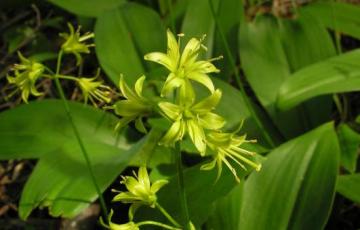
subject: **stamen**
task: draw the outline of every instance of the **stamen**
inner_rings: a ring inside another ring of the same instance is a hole
[[[236,171],[227,160],[225,157],[221,156],[222,159],[221,159],[229,169],[234,176],[237,182],[240,183],[240,180],[238,176],[237,177],[237,173]]]
[[[223,59],[223,55],[220,55],[220,56],[209,59],[207,61],[211,62],[214,61]]]
[[[257,164],[254,162],[244,157],[240,154],[231,149],[228,149],[228,152],[232,154],[235,158],[236,157],[240,160],[241,160],[251,166],[257,171],[259,171],[261,168],[261,164]]]

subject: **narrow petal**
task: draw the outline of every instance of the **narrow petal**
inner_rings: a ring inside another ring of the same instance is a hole
[[[197,112],[195,113],[203,114],[208,112],[215,108],[216,106],[219,102],[221,98],[222,93],[221,92],[218,88],[213,94],[206,98],[201,101],[192,107],[193,110]]]
[[[137,101],[138,100],[138,96],[134,93],[126,83],[122,74],[120,77],[119,87],[121,92],[125,98],[133,101]]]
[[[167,102],[160,102],[158,105],[163,112],[164,112],[166,116],[172,120],[177,120],[179,117],[181,113],[181,108],[177,105]]]
[[[180,104],[184,106],[188,105],[192,105],[195,99],[195,93],[192,85],[188,79],[186,79],[185,78],[184,83],[180,88]]]
[[[179,61],[180,55],[179,46],[175,37],[172,32],[168,29],[167,32],[167,51],[168,55],[172,61],[172,62],[177,64]],[[175,67],[176,69],[176,66],[172,66]]]
[[[197,61],[191,65],[191,71],[202,73],[217,73],[221,71],[214,66],[210,61]]]
[[[115,127],[115,131],[119,131],[120,130],[133,120],[136,117],[125,117],[121,119],[120,119],[116,125]]]
[[[216,158],[215,158],[208,163],[203,164],[200,169],[201,170],[212,170],[216,165]]]
[[[194,120],[190,120],[188,121],[187,122],[187,127],[188,133],[193,143],[202,156],[204,156],[206,151],[205,135],[203,130],[201,126],[195,121]]]
[[[121,101],[117,101],[114,105],[115,112],[117,115],[124,116],[134,116],[145,115],[145,114],[147,111],[147,107],[141,104],[128,100],[119,100]]]
[[[143,184],[146,189],[150,191],[150,182],[148,173],[146,167],[143,166],[139,168],[138,173],[138,181],[142,184]]]
[[[196,72],[192,72],[188,74],[188,78],[198,82],[203,85],[209,89],[211,93],[213,93],[215,89],[212,81],[208,75],[202,73]]]
[[[151,187],[151,192],[155,194],[158,191],[165,185],[169,183],[169,181],[165,180],[158,180],[154,182]]]
[[[213,113],[210,112],[203,115],[199,116],[199,121],[202,127],[203,127],[207,129],[217,130],[221,128],[225,125],[225,119],[222,117],[214,113]]]
[[[152,61],[162,65],[166,67],[166,68],[172,72],[176,71],[176,66],[178,64],[174,62],[177,60],[174,60],[170,59],[170,57],[163,53],[159,52],[151,52],[153,53],[149,53],[144,56],[144,59],[148,61]]]
[[[177,121],[175,122],[174,122],[168,131],[160,141],[160,143],[166,145],[166,146],[173,145],[174,143],[182,138],[184,134],[184,126],[181,121]]]
[[[129,192],[122,192],[118,194],[113,198],[113,200],[111,201],[116,202],[131,203],[131,202],[138,201],[139,199],[139,197]]]
[[[200,49],[201,45],[201,41],[195,38],[192,38],[186,45],[181,56],[180,62],[180,66],[184,66],[194,62],[196,59]]]
[[[146,77],[143,75],[136,81],[135,86],[135,91],[138,96],[141,97],[142,93],[143,85],[144,82]]]
[[[168,94],[175,88],[179,87],[184,84],[184,79],[176,76],[174,73],[170,73],[165,82],[161,92],[161,96],[163,97]]]

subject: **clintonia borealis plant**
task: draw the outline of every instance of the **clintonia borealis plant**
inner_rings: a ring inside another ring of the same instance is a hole
[[[85,103],[89,101],[94,105],[105,105],[107,109],[113,109],[120,119],[114,130],[119,130],[134,122],[136,129],[143,133],[147,133],[151,128],[150,124],[146,122],[148,118],[157,117],[166,120],[169,126],[157,144],[172,148],[174,153],[180,155],[180,142],[188,137],[201,157],[212,158],[211,161],[203,163],[201,170],[210,170],[217,167],[218,172],[216,181],[219,179],[224,165],[230,170],[236,180],[240,181],[233,164],[237,164],[246,171],[249,167],[259,171],[262,165],[252,160],[254,153],[242,148],[243,143],[256,141],[246,139],[246,135],[239,135],[240,127],[233,132],[222,129],[227,121],[215,112],[216,108],[222,97],[222,93],[213,83],[209,74],[221,72],[212,62],[221,58],[222,56],[206,60],[200,60],[200,54],[207,50],[203,43],[205,36],[201,38],[191,38],[181,51],[180,44],[183,34],[176,36],[168,29],[167,34],[167,53],[153,52],[145,55],[144,59],[164,66],[169,72],[162,86],[160,95],[150,96],[144,96],[146,83],[146,79],[144,75],[138,78],[134,86],[130,86],[126,83],[125,76],[120,76],[119,88],[120,99],[112,103],[115,92],[98,80],[99,72],[93,77],[88,77],[65,75],[60,74],[62,55],[71,54],[75,56],[77,66],[84,62],[81,55],[90,53],[90,48],[95,45],[86,41],[94,36],[92,32],[80,36],[80,27],[76,30],[68,23],[70,33],[61,33],[60,35],[64,40],[58,55],[56,70],[52,70],[43,64],[26,58],[19,52],[20,64],[14,65],[12,73],[8,75],[8,82],[16,88],[11,95],[15,94],[20,91],[22,100],[27,103],[30,95],[37,96],[43,95],[37,90],[36,83],[42,78],[49,78],[55,80],[60,95],[65,99],[59,80],[74,81],[80,89]],[[107,223],[101,220],[103,226],[110,229],[138,229],[144,225],[154,225],[169,229],[195,229],[190,220],[184,223],[179,223],[158,203],[156,193],[169,182],[165,180],[158,180],[151,183],[145,166],[139,168],[138,174],[122,177],[122,182],[128,191],[118,193],[112,201],[130,204],[128,216],[130,221],[125,224],[116,224],[111,221],[112,213],[108,216]],[[169,223],[162,223],[150,220],[136,223],[133,220],[137,209],[142,206],[147,206],[158,209],[167,219]],[[208,95],[201,99],[197,94],[195,84],[207,89]],[[181,160],[176,163],[181,165]],[[178,174],[183,173],[179,169]]]

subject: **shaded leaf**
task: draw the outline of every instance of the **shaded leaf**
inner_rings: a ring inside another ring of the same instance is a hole
[[[360,174],[354,174],[350,175],[345,175],[339,176],[337,186],[337,192],[338,192],[345,197],[357,203],[360,203]]]
[[[26,219],[32,210],[38,206],[48,206],[51,214],[57,216],[72,217],[79,213],[98,197],[92,181],[82,153],[66,114],[61,101],[55,100],[46,100],[25,105],[0,113],[0,159],[33,158],[40,158],[30,177],[25,184],[19,206],[19,214],[21,218]],[[118,141],[113,130],[118,119],[111,115],[99,110],[77,103],[70,103],[71,111],[75,122],[87,150],[97,182],[103,192],[126,166],[134,155],[152,151],[157,141],[155,131],[143,140],[137,143],[131,143],[122,134]]]
[[[348,92],[360,90],[360,65],[359,61],[360,55],[360,50],[359,49],[325,60],[302,69],[296,72],[280,86],[277,103],[278,108],[285,110],[295,106],[302,102],[314,97],[331,93]]]
[[[102,67],[113,82],[117,85],[121,74],[123,74],[129,83],[134,83],[136,79],[149,70],[149,65],[145,65],[143,57],[146,53],[154,51],[165,51],[166,41],[165,29],[163,26],[159,16],[156,12],[149,8],[136,3],[126,3],[120,7],[103,13],[98,19],[95,26],[95,35],[96,53]]]
[[[341,150],[341,165],[347,170],[351,173],[354,173],[356,169],[356,165],[358,157],[358,154],[360,142],[360,135],[349,127],[349,126],[345,124],[340,124],[337,131]]]
[[[251,174],[245,183],[243,194],[243,204],[241,208],[240,222],[239,227],[246,230],[267,229],[322,229],[327,221],[330,211],[334,196],[338,166],[339,148],[335,131],[332,123],[328,123],[314,130],[283,144],[269,153],[260,172]]]
[[[100,15],[100,14],[108,9],[116,8],[118,6],[126,2],[124,1],[126,0],[48,0],[52,3],[72,13],[83,16],[92,17],[96,17]]]

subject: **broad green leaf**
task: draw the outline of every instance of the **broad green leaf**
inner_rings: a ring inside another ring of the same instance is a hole
[[[240,216],[240,210],[242,198],[242,194],[243,188],[244,183],[240,183],[230,192],[226,196],[219,199],[214,203],[214,207],[213,212],[209,217],[206,223],[206,229],[217,230],[231,230],[238,229]]]
[[[245,230],[249,229],[253,230],[272,229],[322,229],[327,221],[333,201],[338,168],[339,154],[339,148],[337,138],[332,123],[328,123],[314,130],[283,144],[268,154],[260,172],[251,174],[245,183],[244,188],[240,219],[239,228]]]
[[[345,124],[340,124],[337,131],[341,150],[341,165],[347,170],[351,173],[354,173],[356,169],[356,165],[358,157],[358,152],[360,144],[360,134],[359,134],[353,130],[347,125]]]
[[[294,72],[308,65],[336,55],[336,51],[334,45],[328,32],[321,24],[319,21],[310,14],[303,11],[296,20],[292,19],[279,19],[278,21],[283,45],[291,71]]]
[[[26,184],[21,197],[19,208],[19,214],[21,218],[26,219],[32,210],[38,206],[48,206],[51,214],[57,216],[72,217],[79,213],[98,197],[92,181],[82,153],[77,142],[61,101],[55,100],[46,100],[22,106],[0,113],[0,159],[33,158],[39,158],[38,162]],[[156,133],[154,132],[144,139],[137,143],[131,143],[122,134],[118,140],[114,132],[114,126],[118,119],[108,113],[77,103],[70,103],[70,108],[76,125],[84,142],[85,146],[90,158],[97,182],[103,192],[128,164],[132,157],[143,152],[151,152],[156,144]]]
[[[108,9],[116,8],[118,6],[124,3],[126,1],[124,0],[48,0],[52,3],[72,13],[83,16],[92,17],[96,17],[100,15],[100,14]]]
[[[360,50],[358,49],[329,59],[328,59],[302,69],[296,72],[282,84],[279,90],[277,105],[280,109],[285,110],[295,106],[311,98],[321,95],[333,93],[348,92],[360,90],[360,65],[359,61],[360,55]]]
[[[337,192],[344,196],[345,197],[357,203],[360,203],[360,174],[354,174],[350,175],[345,175],[339,176],[337,186]]]
[[[307,13],[311,14],[325,26],[331,29],[354,37],[360,39],[360,7],[356,5],[347,3],[332,1],[322,1],[317,1],[300,8],[300,13]]]
[[[289,76],[290,72],[285,53],[282,47],[280,34],[276,20],[272,15],[260,15],[251,22],[243,22],[240,27],[239,36],[239,49],[241,61],[241,66],[245,73],[246,77],[259,100],[264,107],[268,107],[275,103],[277,91],[283,81]]]
[[[166,40],[165,30],[158,14],[150,8],[134,3],[126,3],[120,7],[103,13],[98,19],[95,26],[95,32],[96,54],[103,69],[114,83],[118,84],[120,74],[123,74],[129,83],[134,83],[138,77],[147,72],[151,66],[144,61],[143,57],[146,53],[156,51],[165,52]]]

